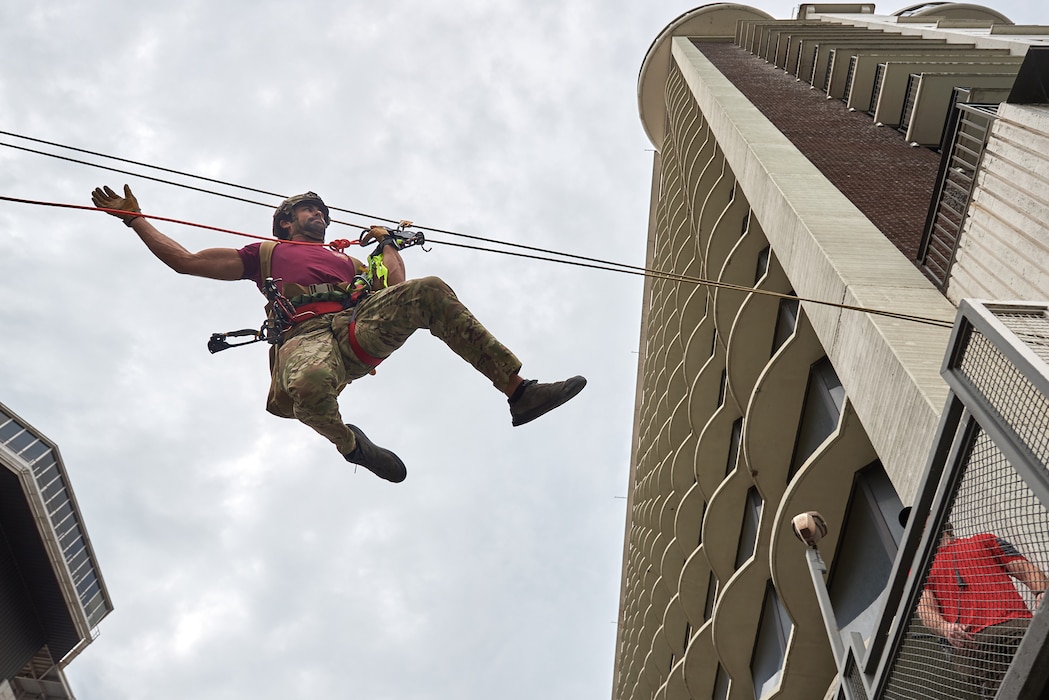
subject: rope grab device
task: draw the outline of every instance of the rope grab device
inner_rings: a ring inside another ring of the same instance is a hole
[[[227,349],[265,341],[272,345],[279,345],[285,332],[302,320],[307,320],[295,309],[315,304],[328,304],[323,313],[354,307],[370,293],[373,281],[380,278],[385,286],[387,270],[382,262],[383,249],[391,245],[400,250],[418,245],[427,253],[431,249],[425,248],[425,234],[421,231],[409,231],[406,227],[412,225],[411,221],[403,221],[379,242],[368,258],[368,272],[358,275],[347,285],[313,285],[327,288],[315,294],[289,299],[282,294],[275,279],[269,276],[264,279],[262,290],[267,299],[267,317],[260,328],[213,333],[207,343],[208,351],[213,354]],[[227,338],[250,338],[239,342],[230,343]],[[367,240],[371,231],[366,231],[361,240]],[[309,313],[309,318],[315,317],[316,313]]]

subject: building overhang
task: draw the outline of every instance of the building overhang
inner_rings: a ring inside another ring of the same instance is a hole
[[[0,522],[38,615],[42,618],[47,645],[57,662],[67,662],[93,640],[93,629],[112,609],[112,603],[104,583],[57,446],[0,403],[0,502],[3,506]]]
[[[763,11],[746,5],[731,3],[715,3],[691,10],[681,15],[664,28],[655,39],[647,52],[641,67],[638,82],[638,103],[642,123],[648,137],[658,151],[662,147],[665,124],[666,110],[664,94],[665,83],[671,62],[671,40],[677,36],[701,37],[712,40],[721,39],[728,41],[735,36],[738,20],[772,20],[772,16]]]

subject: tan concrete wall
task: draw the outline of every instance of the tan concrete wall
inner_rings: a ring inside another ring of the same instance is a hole
[[[1014,300],[1049,300],[1049,107],[1002,104],[985,152],[947,291],[948,297],[956,303],[964,298]]]

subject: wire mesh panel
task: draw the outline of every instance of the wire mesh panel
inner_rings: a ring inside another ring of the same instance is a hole
[[[995,697],[1049,585],[1049,366],[1049,309],[1043,304],[982,304],[965,301],[944,374],[958,401],[967,408],[962,420],[940,435],[940,444],[955,444],[940,481],[939,507],[934,506],[928,522],[938,530],[926,534],[929,552],[916,558],[910,572],[918,585],[899,611],[900,633],[879,697],[906,699]]]
[[[884,698],[993,698],[1037,605],[1049,581],[1049,514],[984,430],[977,428],[970,439],[961,478],[951,499],[931,564],[922,576],[922,593],[910,616],[904,638],[886,688]]]
[[[865,688],[854,656],[850,655],[846,664],[843,676],[842,685],[847,688],[847,692],[846,696],[847,700],[868,700],[868,696]]]
[[[974,329],[962,355],[957,369],[987,401],[992,409],[1039,462],[1049,465],[1049,399],[983,334]],[[1049,324],[1043,324],[1043,332],[1049,329]],[[1046,343],[1047,335],[1041,337],[1041,342]]]
[[[995,308],[993,312],[995,318],[1003,323],[1022,343],[1045,363],[1049,366],[1049,316],[1045,309],[1035,308],[1024,310],[1016,308],[1002,309]]]

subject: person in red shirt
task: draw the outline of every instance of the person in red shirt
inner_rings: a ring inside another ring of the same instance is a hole
[[[962,538],[956,538],[949,522],[944,529],[918,605],[918,614],[925,626],[942,637],[949,646],[952,663],[960,673],[976,686],[983,697],[993,698],[1033,615],[1013,583],[1014,577],[1035,593],[1035,608],[1040,605],[1049,582],[1045,573],[1020,554],[1012,544],[990,533],[984,533]]]
[[[293,308],[293,325],[282,333],[271,359],[272,373],[267,410],[279,416],[298,419],[332,442],[347,461],[363,466],[387,481],[400,482],[406,477],[406,466],[396,454],[371,442],[360,428],[343,422],[337,399],[345,385],[368,374],[406,341],[415,330],[425,328],[471,364],[508,397],[513,426],[525,424],[568,401],[585,388],[586,378],[577,376],[561,382],[541,383],[520,376],[521,362],[480,324],[443,280],[435,277],[407,280],[396,237],[377,225],[362,237],[362,241],[377,240],[375,274],[359,260],[322,246],[330,220],[328,206],[312,191],[286,199],[274,212],[272,230],[280,245],[257,243],[240,248],[210,248],[193,254],[155,228],[141,213],[137,200],[125,184],[123,196],[104,186],[91,192],[94,205],[125,221],[159,260],[178,273],[222,280],[253,280],[262,290],[266,277],[273,278]]]

